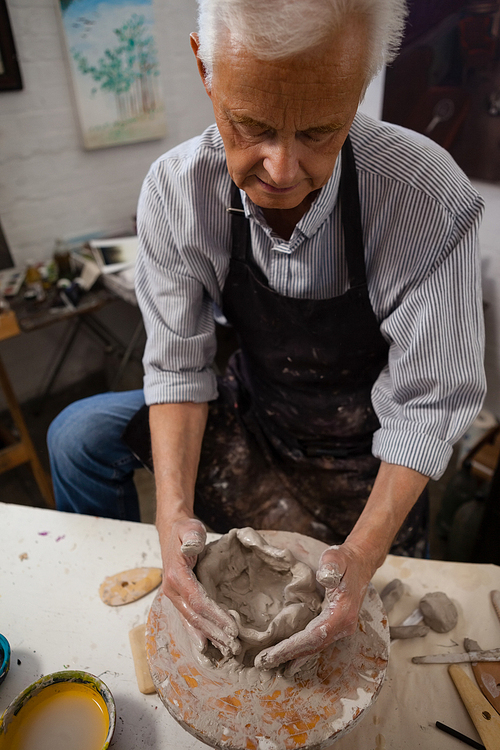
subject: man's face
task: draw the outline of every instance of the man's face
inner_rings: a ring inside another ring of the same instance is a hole
[[[365,81],[367,41],[364,26],[351,20],[344,28],[315,49],[286,60],[262,61],[242,49],[226,44],[219,51],[215,61],[210,95],[216,120],[225,148],[229,173],[237,186],[243,189],[254,203],[265,209],[290,209],[301,205],[313,191],[318,190],[328,181],[357,109]],[[197,52],[197,40],[193,34],[192,47]]]

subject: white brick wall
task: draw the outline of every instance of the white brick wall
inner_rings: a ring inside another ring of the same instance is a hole
[[[189,43],[189,33],[196,28],[196,0],[154,0],[155,19],[167,114],[168,136],[163,140],[86,152],[82,147],[58,18],[57,0],[7,0],[10,17],[25,88],[18,92],[0,92],[0,217],[15,263],[21,265],[28,259],[45,259],[52,254],[56,238],[103,230],[113,232],[131,228],[141,184],[151,162],[170,147],[200,132],[214,120],[211,105],[203,89]],[[1,343],[0,351],[21,402],[36,394],[43,374],[54,356],[64,332],[63,324]],[[100,368],[103,361],[102,348],[87,337],[81,336],[57,383],[60,387]],[[135,316],[123,324],[120,307],[113,306],[108,313],[126,340]]]
[[[7,0],[25,87],[23,91],[0,93],[0,215],[3,227],[16,262],[21,263],[28,258],[42,259],[50,255],[57,237],[83,234],[89,231],[130,229],[141,183],[150,163],[165,150],[202,130],[213,118],[210,103],[203,90],[189,44],[189,32],[195,29],[195,0],[156,0],[155,17],[167,111],[168,137],[163,140],[86,152],[82,147],[57,14],[56,0]]]

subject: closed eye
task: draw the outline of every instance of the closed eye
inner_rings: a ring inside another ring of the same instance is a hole
[[[308,140],[314,141],[319,143],[327,141],[332,135],[340,130],[340,128],[335,126],[329,126],[322,128],[324,127],[315,128],[305,131],[301,131],[301,136]]]

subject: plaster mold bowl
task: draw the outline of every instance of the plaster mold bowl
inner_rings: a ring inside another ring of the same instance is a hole
[[[177,722],[198,739],[213,747],[231,750],[321,750],[351,730],[373,704],[382,686],[386,671],[389,651],[389,627],[381,600],[373,586],[369,586],[360,613],[356,633],[326,647],[298,673],[290,674],[285,666],[271,670],[259,670],[253,664],[256,653],[303,628],[323,607],[324,589],[314,580],[319,560],[326,544],[293,532],[234,530],[208,545],[195,571],[211,597],[232,613],[238,624],[242,650],[236,657],[225,658],[211,643],[200,653],[177,610],[159,590],[150,611],[146,634],[146,650],[153,682],[163,703]]]

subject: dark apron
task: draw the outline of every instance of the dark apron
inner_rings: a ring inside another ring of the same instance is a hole
[[[203,442],[195,494],[195,513],[214,530],[223,533],[234,527],[251,526],[258,529],[280,529],[300,532],[333,544],[344,541],[366,504],[380,463],[371,453],[372,436],[379,424],[371,403],[371,388],[388,360],[388,344],[382,336],[368,296],[356,171],[349,137],[343,147],[339,197],[350,288],[341,296],[319,300],[285,297],[272,290],[252,257],[249,220],[245,217],[238,188],[232,187],[232,254],[222,296],[222,311],[237,333],[240,346],[219,383],[219,398],[210,404],[209,416]],[[426,498],[422,498],[411,512],[391,551],[419,556],[425,550]]]

